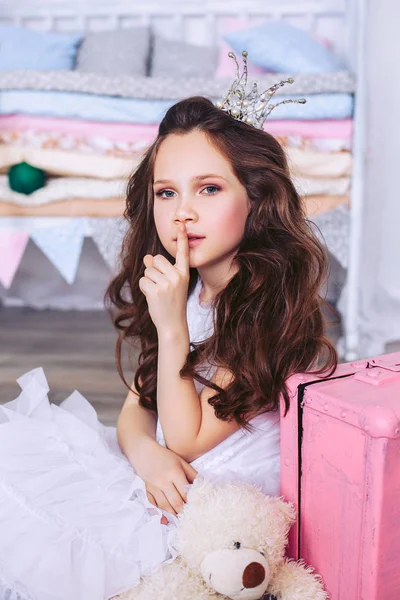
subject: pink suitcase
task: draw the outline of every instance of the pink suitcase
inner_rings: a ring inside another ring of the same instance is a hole
[[[281,418],[281,492],[284,497],[294,503],[298,512],[298,521],[291,531],[288,555],[294,558],[304,558],[322,577],[332,600],[400,600],[400,352],[340,365],[337,370],[328,380],[308,374],[298,374],[288,380],[291,397],[291,407],[285,418]]]

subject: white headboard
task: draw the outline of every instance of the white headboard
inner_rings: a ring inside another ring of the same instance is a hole
[[[353,25],[357,22],[356,7],[360,0],[174,0],[167,1],[107,0],[71,0],[67,3],[63,0],[2,0],[0,11],[0,23],[19,25],[44,31],[57,31],[70,32],[128,28],[140,24],[150,24],[153,29],[167,38],[182,39],[201,45],[213,44],[218,40],[223,28],[223,20],[228,17],[245,18],[255,24],[270,19],[284,19],[290,23],[306,30],[321,38],[329,41],[337,54],[355,71],[356,67],[354,58],[357,34],[357,29]]]

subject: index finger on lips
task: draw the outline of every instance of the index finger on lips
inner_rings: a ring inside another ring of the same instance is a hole
[[[186,228],[183,224],[178,227],[177,238],[177,250],[176,254],[175,267],[184,274],[188,274],[189,270],[189,249],[188,238]]]

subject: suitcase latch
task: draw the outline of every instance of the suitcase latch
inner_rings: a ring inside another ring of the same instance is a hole
[[[380,359],[370,359],[368,361],[367,368],[354,374],[354,379],[369,383],[370,385],[379,386],[389,383],[396,380],[400,380],[400,364],[396,364]]]

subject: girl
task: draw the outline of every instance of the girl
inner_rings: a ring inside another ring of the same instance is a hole
[[[59,407],[47,403],[48,385],[40,368],[20,377],[21,395],[0,410],[0,582],[9,600],[107,599],[138,584],[141,577],[176,557],[174,538],[178,515],[186,498],[187,487],[199,473],[216,478],[239,478],[258,485],[268,494],[279,495],[279,399],[290,405],[285,380],[296,371],[333,372],[337,363],[336,351],[325,336],[320,292],[326,273],[326,256],[306,219],[301,202],[291,181],[283,149],[272,136],[225,113],[203,97],[193,97],[171,107],[160,125],[159,134],[129,182],[125,216],[129,224],[122,251],[121,269],[106,293],[119,334],[116,354],[119,373],[127,384],[121,368],[123,342],[140,341],[139,367],[115,429],[101,425],[91,405],[76,391]]]

